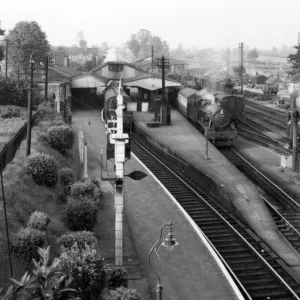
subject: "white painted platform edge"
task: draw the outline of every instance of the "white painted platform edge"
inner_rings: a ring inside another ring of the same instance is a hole
[[[232,288],[239,300],[245,300],[245,299],[238,288],[222,262],[216,253],[207,240],[202,231],[194,221],[189,215],[182,207],[173,196],[148,168],[136,157],[134,153],[131,152],[131,154],[149,173],[154,179],[163,189],[166,193],[173,201],[175,203],[186,218],[197,234],[198,236],[202,241],[218,264],[221,270],[224,274]]]

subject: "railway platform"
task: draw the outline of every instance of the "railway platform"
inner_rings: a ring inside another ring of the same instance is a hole
[[[129,174],[132,170],[141,170],[149,176],[140,181],[134,181],[127,177],[125,183],[125,225],[124,248],[124,265],[128,269],[130,278],[129,287],[136,288],[141,295],[143,300],[148,300],[150,296],[147,292],[147,284],[149,283],[152,299],[156,299],[156,290],[157,278],[148,265],[148,255],[151,248],[158,239],[161,225],[171,220],[175,222],[174,231],[175,237],[179,244],[171,253],[161,247],[157,256],[153,254],[151,261],[153,267],[160,277],[163,288],[163,299],[169,300],[196,299],[216,300],[243,299],[232,280],[208,246],[193,228],[183,213],[161,186],[134,156],[125,164],[125,173]],[[73,113],[73,126],[79,130],[87,116],[92,120],[92,126],[85,129],[88,145],[88,171],[90,176],[100,177],[100,151],[106,147],[106,137],[104,125],[99,119],[100,112],[94,111]],[[109,257],[113,257],[114,237],[114,224],[113,187],[108,181],[101,182],[101,187],[104,192],[104,213],[99,216],[99,225],[96,229],[100,245],[104,248]],[[113,171],[113,164],[109,161],[107,169]],[[138,269],[131,267],[135,261]],[[105,168],[105,154],[102,166]]]
[[[248,141],[242,138],[238,138],[237,140],[233,141],[233,147],[246,158],[250,160],[254,166],[265,174],[269,178],[273,181],[279,186],[283,189],[296,200],[300,203],[300,175],[294,172],[287,168],[281,167],[281,162],[282,156],[272,150]]]

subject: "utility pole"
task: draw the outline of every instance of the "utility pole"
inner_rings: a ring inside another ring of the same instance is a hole
[[[45,62],[45,101],[49,100],[48,99],[48,63],[49,57],[50,56],[46,55]]]
[[[7,81],[8,71],[8,39],[6,39],[6,52],[5,56],[6,54],[5,65],[5,78]]]
[[[116,114],[117,118],[116,125],[116,133],[110,133],[110,143],[115,144],[115,197],[115,266],[123,266],[123,220],[124,198],[124,174],[125,152],[125,144],[129,142],[129,135],[123,133],[123,111],[125,106],[123,104],[123,97],[121,93],[121,80],[120,78],[119,87],[119,92],[117,96],[117,105]]]
[[[229,72],[230,58],[230,48],[228,48],[227,51],[227,76],[229,79]]]
[[[290,101],[292,113],[291,119],[292,123],[292,137],[293,149],[292,166],[292,170],[297,173],[297,133],[298,121],[298,117],[299,113],[297,112],[296,103],[296,98],[297,96],[295,90],[290,94]]]
[[[298,47],[300,44],[300,33],[298,33]]]
[[[154,69],[154,47],[152,44],[151,49],[151,57],[152,69],[152,73]]]
[[[30,87],[28,91],[28,112],[27,131],[27,141],[26,156],[29,156],[31,151],[31,132],[32,114],[32,107],[33,89],[33,66],[34,62],[31,55],[30,62],[30,70],[31,76],[30,83]]]
[[[240,68],[241,84],[241,92],[243,95],[243,69],[244,71],[243,62],[243,42],[241,42],[239,46],[240,50],[241,48],[240,55]]]

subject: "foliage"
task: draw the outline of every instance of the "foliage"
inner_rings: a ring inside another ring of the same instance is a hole
[[[67,210],[68,224],[70,229],[75,231],[88,230],[92,230],[97,218],[97,207],[95,201],[94,201],[90,199],[81,200],[73,199],[71,198],[68,203]]]
[[[76,244],[75,244],[69,249],[64,248],[60,258],[60,263],[57,269],[60,274],[66,276],[66,279],[72,279],[71,287],[75,287],[77,290],[76,296],[80,296],[82,300],[90,300],[94,297],[98,299],[104,286],[105,281],[104,258],[101,252],[97,251],[93,246],[86,245],[83,249]]]
[[[25,163],[25,168],[28,173],[32,175],[32,177],[37,184],[41,185],[43,184],[49,187],[52,187],[56,185],[58,180],[58,169],[57,164],[53,158],[49,155],[42,153],[34,153],[26,158]]]
[[[22,88],[24,83],[22,81],[18,81],[9,77],[6,81],[3,77],[3,79],[0,79],[0,104],[3,105],[17,105],[24,106],[25,101],[24,100],[24,96]]]
[[[123,268],[115,268],[108,277],[108,287],[111,288],[115,289],[122,286],[126,288],[128,287],[128,272]]]
[[[76,292],[75,289],[66,288],[68,284],[65,279],[65,276],[58,277],[56,274],[56,271],[59,264],[59,260],[56,257],[53,261],[51,265],[49,265],[50,250],[50,246],[46,248],[39,248],[38,253],[40,257],[40,261],[38,262],[33,259],[34,267],[33,271],[33,275],[29,275],[27,271],[23,276],[20,281],[14,280],[16,279],[11,279],[13,283],[9,288],[6,294],[6,300],[13,299],[13,295],[17,296],[16,299],[19,299],[19,296],[22,296],[22,299],[46,300],[50,300],[67,299],[61,297],[69,292]],[[15,289],[14,284],[16,287]]]
[[[288,63],[291,63],[293,71],[290,73],[293,75],[299,72],[300,72],[300,45],[294,46],[297,52],[294,54],[290,54],[288,57]]]
[[[246,73],[246,70],[244,66],[243,65],[243,69],[242,70],[241,66],[237,66],[233,68],[233,69],[235,76],[240,77],[241,75]]]
[[[255,59],[259,56],[258,51],[256,48],[254,48],[248,52],[247,55],[247,59],[251,61],[257,60]]]
[[[48,215],[42,212],[36,211],[34,211],[31,215],[27,223],[28,228],[31,228],[36,229],[40,231],[46,231],[51,219],[50,218]]]
[[[60,182],[63,186],[67,186],[73,184],[75,180],[75,173],[72,169],[68,168],[63,168],[59,170],[59,174]]]
[[[38,110],[40,115],[40,118],[44,120],[45,121],[49,119],[50,119],[54,118],[57,114],[53,107],[52,103],[49,101],[44,101],[38,106]]]
[[[0,118],[0,135],[5,136],[7,136],[15,134],[19,131],[26,122],[27,121],[20,119],[22,118],[16,118],[6,119]]]
[[[71,127],[67,126],[68,125],[65,125],[61,126],[53,126],[48,129],[48,137],[49,135],[50,144],[53,148],[58,150],[62,153],[64,154],[66,150],[66,149],[70,149],[73,147],[74,139],[74,135],[72,130]]]
[[[147,57],[151,55],[151,46],[155,47],[154,48],[154,55],[156,56],[160,56],[163,54],[167,55],[169,50],[169,46],[167,42],[166,41],[162,41],[160,37],[151,35],[150,31],[143,29],[142,29],[136,34],[132,34],[130,39],[127,43],[128,48],[130,49],[135,57]]]
[[[97,240],[94,233],[89,231],[79,231],[77,232],[71,232],[67,234],[62,235],[61,237],[57,239],[57,243],[60,245],[58,246],[69,249],[76,243],[77,243],[78,248],[85,248],[86,243],[89,246],[94,246],[97,242]]]
[[[78,181],[71,185],[70,196],[77,199],[82,199],[86,197],[93,198],[94,196],[95,185],[90,181],[82,182]]]
[[[13,29],[9,31],[9,33],[7,37],[9,41],[9,63],[11,67],[15,70],[19,69],[24,70],[28,69],[28,65],[31,54],[35,63],[39,64],[45,60],[45,56],[50,49],[49,44],[46,38],[46,35],[41,29],[37,22],[34,21],[30,22],[22,21],[17,23]]]
[[[130,289],[122,287],[120,287],[113,291],[110,291],[109,294],[108,300],[141,300],[141,298],[135,289]]]
[[[44,233],[36,229],[32,228],[21,228],[13,237],[11,244],[11,249],[14,254],[16,254],[16,256],[25,258],[27,260],[32,258],[36,258],[38,254],[38,248],[43,246],[45,242],[45,237]]]

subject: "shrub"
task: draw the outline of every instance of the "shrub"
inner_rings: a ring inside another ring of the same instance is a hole
[[[31,215],[27,223],[28,228],[31,228],[36,229],[40,231],[46,231],[48,226],[50,222],[50,217],[46,214],[42,212],[36,211],[34,211]]]
[[[56,149],[62,153],[65,153],[66,149],[71,149],[73,146],[74,141],[74,137],[72,129],[68,126],[53,126],[48,129],[48,134],[50,142],[50,145],[55,149]]]
[[[61,275],[65,275],[67,280],[72,279],[70,287],[74,287],[78,291],[75,296],[79,296],[83,300],[87,300],[94,299],[98,299],[104,286],[105,282],[104,259],[102,253],[98,251],[93,247],[87,246],[83,249],[76,244],[69,249],[64,248],[60,258],[59,256],[60,262],[58,266],[58,271]]]
[[[94,246],[97,242],[97,240],[94,233],[89,231],[80,231],[76,232],[72,232],[67,234],[62,235],[61,237],[57,239],[57,242],[61,248],[62,247],[69,249],[76,243],[77,243],[78,248],[85,248],[85,245],[92,246]]]
[[[38,256],[38,248],[43,246],[45,242],[45,237],[44,233],[36,229],[32,228],[22,228],[16,233],[18,234],[14,235],[11,243],[11,251],[17,255],[15,256],[22,257],[29,260],[32,258],[37,258]]]
[[[72,169],[68,168],[61,168],[59,172],[60,182],[63,186],[67,186],[73,184],[75,180],[75,173]]]
[[[141,300],[141,298],[135,289],[129,289],[122,287],[120,287],[113,291],[110,291],[109,294],[108,300]]]
[[[38,143],[40,143],[46,146],[50,145],[49,144],[49,138],[47,134],[42,132],[38,137],[38,140],[37,138]]]
[[[82,182],[79,181],[72,184],[70,192],[70,196],[77,199],[82,199],[85,197],[93,198],[94,196],[95,185],[91,182],[90,181]]]
[[[68,203],[67,212],[69,228],[72,230],[76,231],[87,230],[92,230],[97,218],[97,208],[94,201],[89,199],[85,199],[84,201],[75,199],[71,199]]]
[[[55,186],[58,180],[58,168],[56,163],[52,157],[46,154],[40,153],[34,153],[26,158],[25,163],[25,167],[27,172],[32,175],[33,178],[36,183],[40,185],[44,184],[49,187],[51,187]]]
[[[114,289],[115,289],[122,286],[126,288],[128,287],[128,272],[123,268],[115,268],[111,273],[108,278],[108,287]]]
[[[93,177],[91,178],[90,179],[90,180],[94,185],[100,189],[100,182],[97,178]]]

